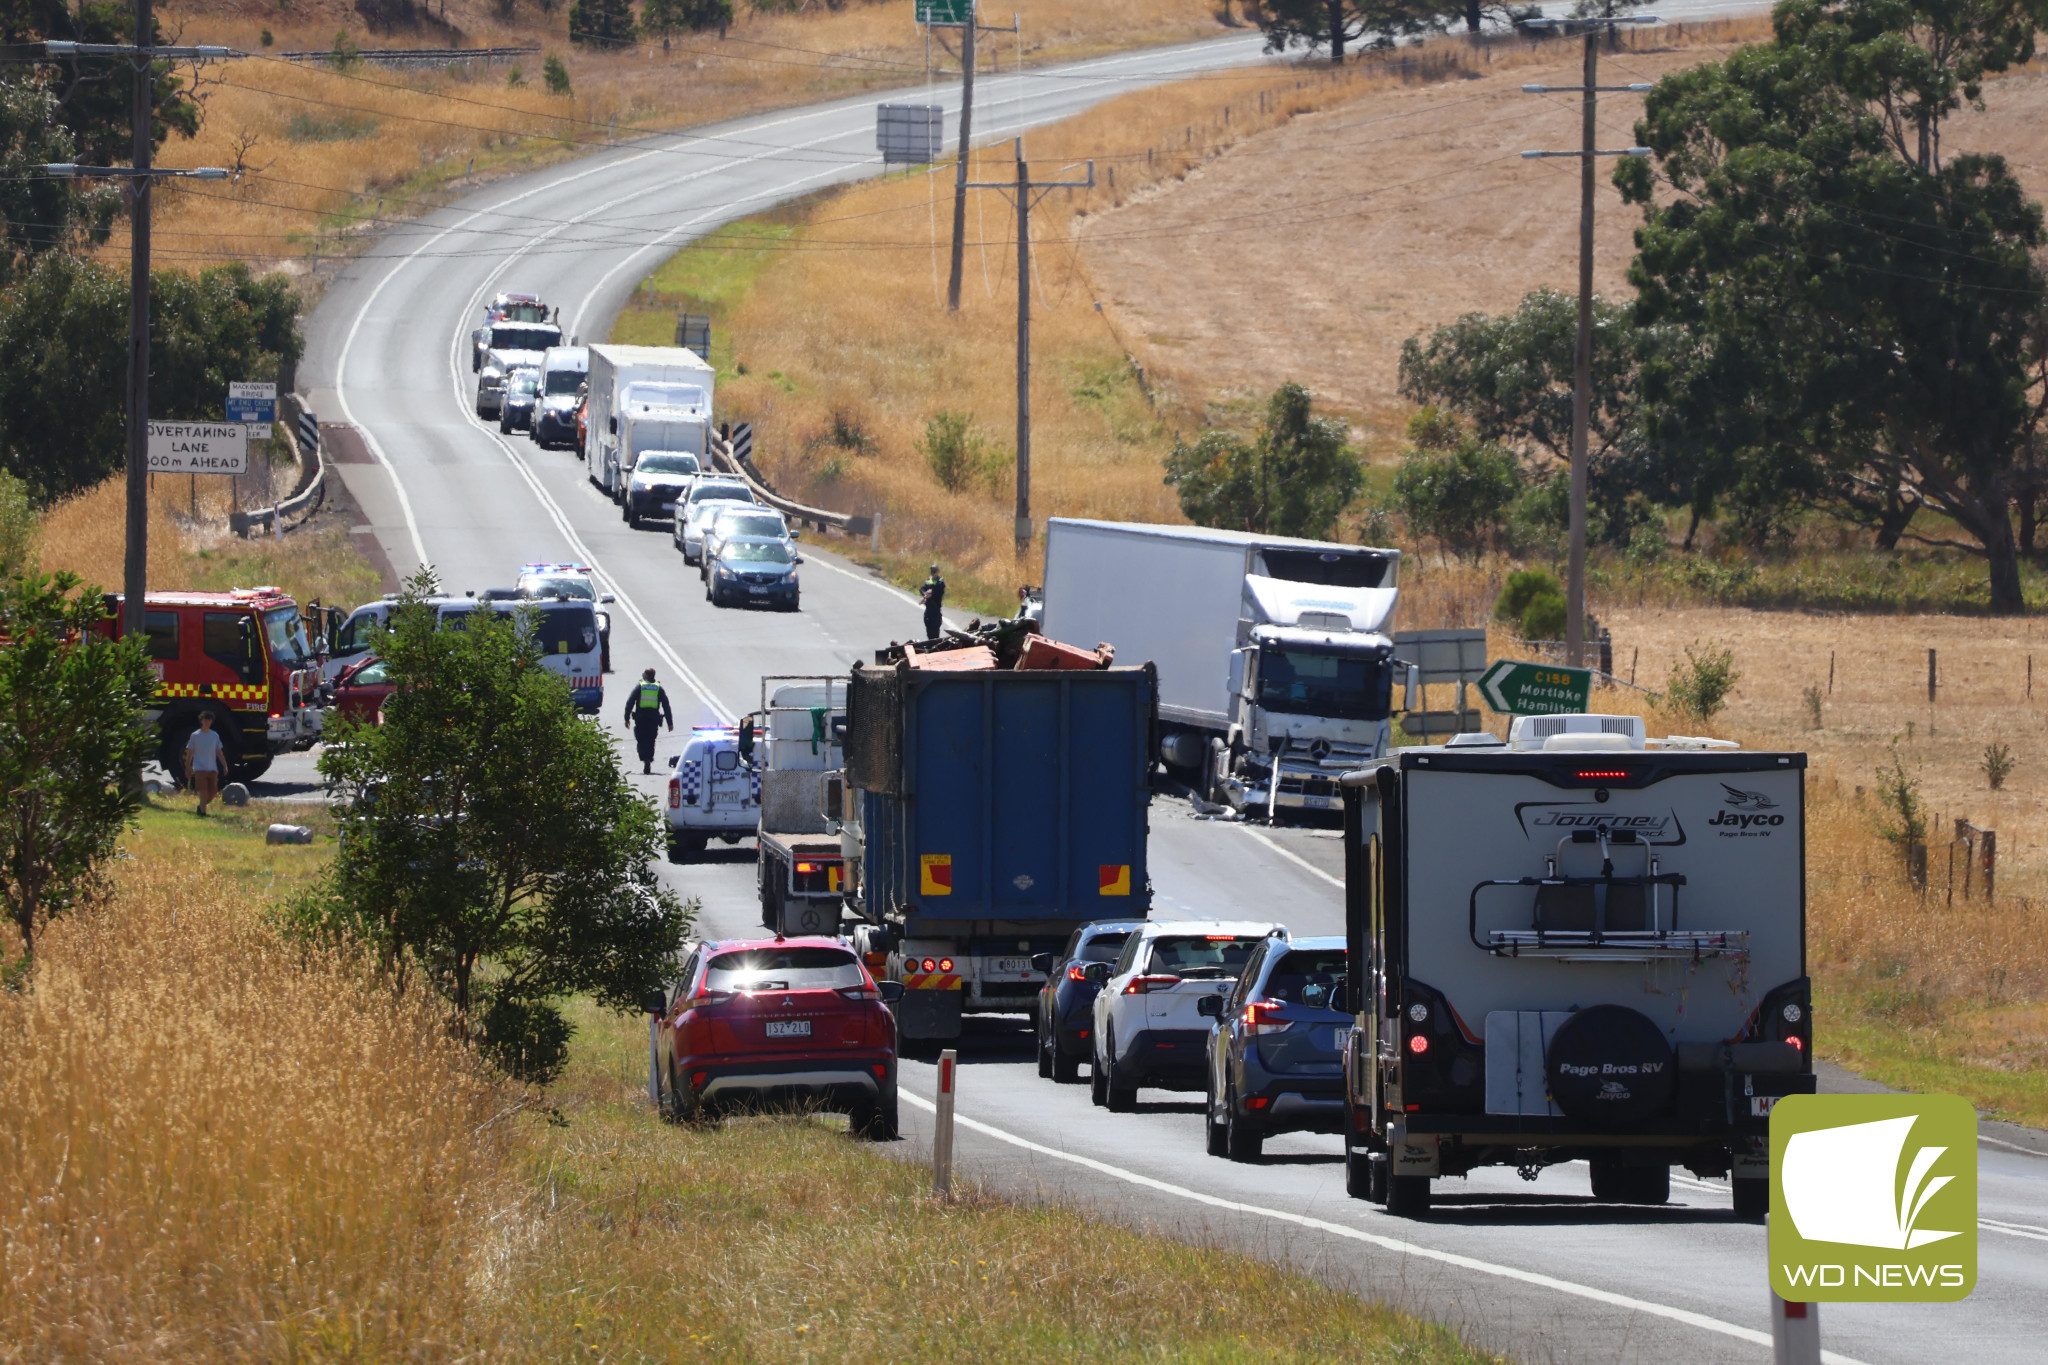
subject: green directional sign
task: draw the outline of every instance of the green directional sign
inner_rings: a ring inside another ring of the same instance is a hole
[[[944,26],[963,26],[970,22],[974,8],[974,0],[916,0],[915,17],[917,23]]]
[[[1496,660],[1480,678],[1478,685],[1489,706],[1497,713],[1512,715],[1542,715],[1586,712],[1588,708],[1593,670],[1526,661]]]

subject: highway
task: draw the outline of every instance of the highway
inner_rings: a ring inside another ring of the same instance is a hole
[[[535,292],[561,307],[565,331],[600,339],[638,280],[683,241],[788,197],[875,174],[872,105],[922,90],[787,111],[641,141],[481,188],[454,206],[390,231],[336,281],[312,316],[300,385],[323,420],[351,423],[373,461],[336,466],[366,524],[401,575],[430,562],[452,590],[504,585],[525,560],[586,561],[617,596],[606,725],[616,733],[627,680],[653,665],[676,704],[680,729],[756,707],[763,675],[837,673],[875,647],[919,629],[915,603],[823,546],[808,546],[799,614],[713,609],[663,531],[628,529],[568,452],[545,452],[472,417],[468,338],[483,300],[498,288]],[[1583,1169],[1553,1169],[1531,1185],[1504,1171],[1441,1184],[1433,1221],[1406,1223],[1344,1196],[1336,1138],[1275,1138],[1263,1163],[1241,1166],[1205,1156],[1195,1097],[1143,1091],[1137,1113],[1114,1115],[1089,1107],[1086,1089],[1037,1079],[1021,1026],[977,1026],[963,1045],[959,1151],[965,1173],[1017,1197],[1055,1197],[1138,1224],[1236,1246],[1457,1325],[1477,1343],[1528,1361],[1752,1362],[1769,1359],[1763,1227],[1731,1221],[1726,1184],[1677,1179],[1668,1209],[1591,1206]],[[2048,1156],[1984,1146],[1982,1272],[1976,1295],[1962,1306],[1828,1306],[1822,1320],[1832,1360],[1911,1363],[1962,1355],[1984,1364],[2040,1360],[2048,1333]],[[1151,852],[1157,915],[1274,917],[1307,934],[1340,929],[1339,846],[1325,830],[1266,831],[1196,819],[1185,803],[1162,796],[1154,805]],[[994,140],[1144,84],[1257,60],[1260,39],[1253,35],[981,80],[976,128]],[[745,844],[663,872],[679,892],[701,900],[707,935],[747,933],[757,925],[752,848]],[[931,1067],[904,1064],[906,1153],[925,1142]],[[1707,2],[1662,9],[1671,18],[1715,17],[1754,5]],[[665,774],[635,779],[658,794]]]

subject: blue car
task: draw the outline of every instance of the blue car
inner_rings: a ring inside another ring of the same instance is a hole
[[[1039,1076],[1070,1084],[1078,1079],[1078,1066],[1093,1053],[1090,1035],[1092,1004],[1099,987],[1085,977],[1085,966],[1090,963],[1111,963],[1118,957],[1131,933],[1142,925],[1143,921],[1100,921],[1076,928],[1061,952],[1036,955],[1033,968],[1046,976],[1036,1007]]]
[[[1268,940],[1259,947],[1229,994],[1202,1000],[1201,1011],[1216,1018],[1209,1037],[1205,1119],[1208,1154],[1242,1162],[1259,1159],[1265,1137],[1291,1131],[1340,1132],[1343,1116],[1342,1036],[1352,1019],[1342,1009],[1348,976],[1346,942],[1341,936]]]

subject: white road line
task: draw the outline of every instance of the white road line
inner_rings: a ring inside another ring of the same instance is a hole
[[[2047,1155],[2038,1150],[1980,1134],[1978,1138],[1979,1144],[1991,1146],[2009,1152],[2036,1157]]]
[[[1027,1151],[1078,1165],[1121,1181],[1219,1209],[1271,1219],[1366,1243],[1397,1254],[1433,1261],[1665,1319],[1767,1348],[1773,1344],[1770,1334],[1687,1310],[1373,1233],[1297,1213],[1239,1202],[1179,1186],[1096,1160],[1043,1145],[956,1113],[955,1122],[973,1131]],[[901,1098],[928,1112],[936,1112],[935,1104],[921,1096],[899,1089]],[[1829,1365],[1865,1365],[1856,1359],[1823,1350],[1821,1359]]]
[[[1345,885],[1343,879],[1321,869],[1257,830],[1247,825],[1237,823],[1234,827],[1314,875],[1342,891]]]
[[[2048,1227],[2013,1223],[1979,1217],[1979,1228],[2031,1240],[2048,1241]]]

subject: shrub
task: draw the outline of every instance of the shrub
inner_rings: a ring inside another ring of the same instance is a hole
[[[1808,717],[1808,729],[1820,729],[1822,724],[1823,692],[1819,685],[1808,685],[1803,692],[1803,701]]]
[[[2001,790],[2006,779],[2016,767],[2017,761],[2008,745],[2003,742],[1993,742],[1985,747],[1981,766],[1991,790]]]
[[[1928,819],[1917,780],[1906,772],[1895,741],[1891,748],[1889,764],[1878,768],[1875,773],[1877,796],[1886,813],[1877,830],[1881,837],[1898,849],[1903,859],[1910,861],[1912,848],[1926,844],[1928,833]]]
[[[336,32],[330,58],[332,66],[337,70],[347,71],[361,62],[359,48],[345,30]]]
[[[565,66],[559,57],[551,54],[545,58],[543,65],[543,75],[544,83],[549,94],[561,97],[569,97],[572,92],[570,78]]]
[[[1286,383],[1272,394],[1257,436],[1249,442],[1229,431],[1206,430],[1193,445],[1177,442],[1166,462],[1165,484],[1175,488],[1183,513],[1195,524],[1257,533],[1326,538],[1365,482],[1363,472],[1340,421],[1312,416],[1312,395],[1299,384]]]
[[[1732,650],[1695,641],[1684,648],[1684,659],[1674,664],[1667,685],[1665,704],[1680,714],[1698,721],[1709,720],[1725,706],[1727,697],[1742,676],[1734,667]]]
[[[1560,592],[1543,592],[1530,599],[1520,620],[1520,633],[1525,640],[1557,640],[1564,638],[1568,617],[1567,601]]]
[[[959,492],[986,475],[992,461],[986,440],[973,426],[973,414],[951,410],[942,410],[927,420],[925,436],[918,447],[934,477],[948,492]]]
[[[1546,593],[1562,598],[1562,586],[1554,573],[1539,568],[1512,571],[1496,602],[1495,618],[1504,622],[1520,622],[1533,598]]]
[[[1413,445],[1396,473],[1392,485],[1394,504],[1406,519],[1411,533],[1434,540],[1459,558],[1474,559],[1503,538],[1509,511],[1521,489],[1515,458],[1500,446],[1478,440],[1433,408],[1425,408],[1410,421],[1409,433]]]

